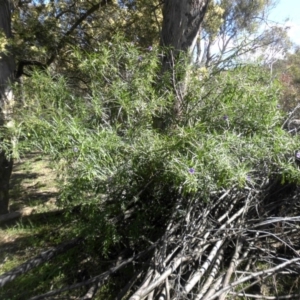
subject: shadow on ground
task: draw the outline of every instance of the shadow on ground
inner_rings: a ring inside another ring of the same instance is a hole
[[[38,153],[30,153],[19,161],[15,162],[10,184],[10,212],[15,211],[24,207],[31,206],[36,206],[48,204],[55,204],[57,193],[56,183],[55,181],[56,177],[54,172],[49,166],[49,162],[47,158],[43,157]]]

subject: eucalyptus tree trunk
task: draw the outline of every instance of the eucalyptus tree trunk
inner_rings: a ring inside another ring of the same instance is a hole
[[[7,110],[12,99],[12,93],[9,87],[9,82],[13,80],[14,74],[14,68],[15,68],[13,56],[9,53],[0,53],[0,106],[1,110],[0,121],[0,126],[4,126],[7,116]],[[9,184],[12,168],[13,163],[12,159],[8,159],[3,150],[0,153],[0,214],[8,213],[9,193]],[[0,30],[5,33],[6,38],[11,38],[11,6],[9,0],[0,0]],[[2,137],[0,137],[1,142]]]
[[[163,10],[163,21],[161,39],[161,44],[165,46],[170,46],[176,51],[183,51],[191,53],[196,45],[197,38],[199,34],[200,28],[207,10],[208,5],[211,0],[165,0]]]
[[[161,45],[169,48],[170,50],[163,59],[162,72],[169,71],[173,73],[172,79],[174,88],[176,93],[176,98],[170,111],[170,115],[161,117],[154,126],[164,129],[174,122],[181,118],[182,108],[184,104],[184,98],[188,81],[188,72],[183,72],[183,74],[175,74],[174,69],[179,52],[185,52],[190,57],[190,64],[192,61],[192,56],[198,39],[201,35],[201,25],[205,16],[208,6],[211,0],[165,0],[163,8],[163,20],[161,36]]]

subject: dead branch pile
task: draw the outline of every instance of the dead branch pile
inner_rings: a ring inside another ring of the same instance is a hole
[[[77,289],[83,286],[90,286],[82,299],[92,299],[96,292],[107,280],[111,275],[134,263],[136,271],[132,278],[128,278],[126,286],[120,289],[116,299],[122,299],[139,300],[144,299],[173,300],[186,299],[209,300],[240,299],[244,297],[256,299],[300,299],[300,295],[294,285],[300,274],[300,237],[299,233],[300,219],[299,215],[300,207],[299,199],[300,191],[298,187],[290,185],[282,186],[276,182],[262,184],[260,188],[249,188],[242,190],[233,188],[215,196],[208,204],[196,200],[189,204],[188,210],[181,211],[181,201],[179,200],[172,218],[169,223],[163,236],[142,252],[118,262],[108,271],[86,281],[38,296],[32,299],[44,299],[73,289]],[[283,281],[288,288],[283,291],[282,286]],[[179,222],[178,215],[182,212],[182,217]]]
[[[216,200],[202,209],[196,209],[197,205],[192,205],[185,218],[185,222],[178,230],[174,229],[175,224],[170,223],[166,233],[166,237],[156,249],[142,284],[130,298],[130,300],[151,299],[195,299],[200,300],[225,299],[227,295],[240,296],[263,299],[263,291],[254,294],[248,293],[255,284],[262,287],[264,282],[277,275],[284,276],[299,276],[300,272],[299,239],[299,232],[300,216],[293,216],[299,207],[297,196],[284,200],[284,190],[280,197],[271,193],[266,198],[266,192],[263,188],[259,190],[253,188],[248,190],[240,191],[234,189],[226,191]],[[300,295],[285,295],[280,298],[275,285],[270,293],[274,296],[265,299],[299,299]],[[174,234],[168,234],[173,230]]]

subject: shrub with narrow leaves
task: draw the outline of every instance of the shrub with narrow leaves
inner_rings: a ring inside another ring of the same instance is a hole
[[[20,146],[29,149],[38,149],[52,158],[60,173],[60,205],[73,207],[78,205],[84,217],[77,227],[92,239],[98,238],[101,242],[102,252],[108,254],[112,245],[126,245],[133,249],[147,240],[153,240],[171,217],[183,218],[184,205],[189,206],[194,202],[211,201],[209,196],[233,185],[239,188],[258,184],[263,176],[279,176],[282,180],[299,181],[300,173],[293,160],[298,138],[293,138],[281,128],[282,118],[278,105],[279,86],[257,66],[248,66],[220,72],[214,76],[207,76],[201,80],[191,70],[182,108],[181,118],[173,121],[167,130],[160,130],[153,125],[156,118],[166,115],[178,95],[175,89],[172,74],[161,74],[159,50],[154,48],[140,49],[120,38],[109,45],[100,45],[97,53],[81,53],[74,51],[80,70],[81,81],[76,82],[71,78],[65,78],[56,74],[36,73],[24,83],[24,105],[19,112],[21,122],[17,124]],[[178,198],[182,199],[180,214],[175,207]]]

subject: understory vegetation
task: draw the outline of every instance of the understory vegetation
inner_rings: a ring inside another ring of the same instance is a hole
[[[205,299],[249,299],[256,294],[278,297],[289,294],[299,298],[299,238],[298,234],[299,210],[297,202],[300,173],[297,161],[299,138],[283,129],[286,116],[280,108],[281,85],[259,65],[251,64],[220,71],[187,67],[184,58],[177,58],[176,66],[164,74],[160,73],[162,48],[142,49],[120,37],[109,43],[104,43],[92,54],[74,50],[71,55],[78,65],[78,77],[57,75],[54,71],[32,73],[22,87],[22,107],[16,108],[16,117],[8,129],[14,140],[12,152],[21,156],[36,150],[49,158],[57,176],[58,195],[56,203],[59,214],[51,218],[59,223],[33,239],[51,245],[71,242],[70,251],[63,248],[58,256],[6,285],[1,291],[2,299],[63,299],[74,297],[101,299],[155,299]],[[31,285],[24,298],[24,289],[36,274],[42,274],[45,278]],[[182,96],[182,72],[190,73]],[[180,103],[175,114],[174,102]],[[38,226],[38,221],[32,225],[25,222],[25,226]],[[33,296],[45,293],[41,298]]]

